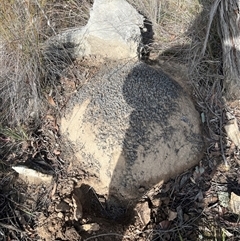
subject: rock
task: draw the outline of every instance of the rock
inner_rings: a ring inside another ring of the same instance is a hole
[[[19,173],[19,177],[26,182],[30,184],[34,184],[38,185],[40,184],[51,185],[52,181],[53,181],[53,177],[52,175],[44,174],[38,171],[32,169],[25,166],[15,166],[11,167],[18,173]]]
[[[172,221],[177,218],[177,212],[176,212],[169,210],[168,215],[168,221]]]
[[[58,212],[57,217],[61,219],[65,218],[64,217],[63,213],[62,212]]]
[[[238,119],[234,118],[230,120],[229,120],[225,126],[225,130],[227,135],[233,142],[236,146],[240,148],[240,134],[237,122],[237,120]]]
[[[91,233],[91,232],[98,231],[100,228],[99,224],[95,223],[91,223],[89,224],[85,224],[81,225],[81,229],[84,231]]]
[[[144,17],[140,14],[125,0],[95,0],[91,11],[89,20],[86,26],[79,28],[71,29],[64,32],[49,40],[46,44],[46,49],[45,53],[46,57],[46,61],[50,60],[54,62],[58,61],[62,62],[65,59],[73,59],[91,55],[98,55],[114,59],[118,59],[133,58],[138,56],[138,50],[142,39],[141,30],[144,26]],[[55,57],[55,61],[51,59]]]
[[[144,19],[127,1],[123,0],[96,0],[93,5],[93,8],[90,14],[90,18],[84,30],[88,35],[86,38],[86,47],[89,43],[89,46],[85,48],[87,55],[91,54],[100,55],[114,59],[131,58],[137,56],[137,48],[141,41],[141,36],[140,27],[143,27],[143,23]],[[82,37],[78,40],[82,41]]]
[[[150,221],[151,209],[150,209],[147,201],[145,201],[145,202],[137,204],[136,209],[136,210],[141,221],[144,226],[146,226]]]
[[[82,240],[79,234],[74,227],[70,227],[72,228],[67,228],[65,232],[65,239],[63,240],[68,240],[75,241]]]
[[[218,192],[217,193],[219,202],[222,207],[228,207],[229,203],[229,196],[228,192],[224,192],[220,191]]]
[[[130,61],[126,63],[103,67],[96,76],[80,89],[77,95],[69,101],[65,116],[61,121],[61,131],[73,145],[75,154],[83,170],[96,176],[96,180],[89,180],[87,184],[93,187],[98,194],[113,196],[126,200],[135,199],[141,196],[140,188],[147,190],[159,182],[164,182],[196,164],[202,156],[203,143],[201,135],[199,114],[195,109],[191,100],[184,91],[177,83],[162,72],[143,63]]]
[[[162,202],[160,198],[159,197],[155,197],[151,199],[151,202],[154,208],[159,208],[161,206]]]

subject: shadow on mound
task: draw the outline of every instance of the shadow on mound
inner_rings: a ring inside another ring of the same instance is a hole
[[[124,82],[122,93],[127,104],[133,108],[132,112],[129,119],[129,128],[126,130],[125,137],[122,144],[122,152],[112,175],[109,193],[110,199],[116,195],[117,195],[120,200],[128,199],[128,196],[140,196],[136,187],[148,189],[156,180],[151,180],[151,176],[147,177],[149,182],[146,182],[146,176],[144,168],[147,168],[144,162],[149,160],[148,164],[153,165],[149,168],[154,168],[154,162],[158,168],[158,157],[160,150],[153,144],[158,142],[161,138],[168,143],[171,139],[175,128],[169,122],[170,116],[174,114],[179,107],[177,101],[178,97],[182,94],[182,88],[174,81],[167,76],[155,70],[144,64],[139,64],[129,73]],[[133,166],[137,164],[137,169]]]

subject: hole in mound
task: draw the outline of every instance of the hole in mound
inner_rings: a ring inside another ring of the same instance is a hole
[[[74,193],[78,198],[81,203],[82,207],[83,218],[91,216],[91,218],[101,218],[121,224],[130,224],[133,219],[134,215],[135,215],[133,209],[134,209],[132,204],[125,201],[120,201],[113,196],[107,199],[102,195],[97,194],[95,190],[90,186],[86,184],[83,184],[79,187],[74,189]]]

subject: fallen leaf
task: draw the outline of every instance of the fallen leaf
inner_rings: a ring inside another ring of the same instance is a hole
[[[218,201],[218,197],[214,196],[210,195],[212,196],[206,197],[203,199],[203,203],[207,206],[211,205],[217,202]]]
[[[237,122],[237,119],[235,118],[230,120],[229,120],[225,126],[226,127],[224,127],[228,137],[233,141],[236,146],[240,147],[240,134]]]
[[[55,108],[56,105],[52,97],[53,96],[49,96],[48,94],[47,99],[50,105],[54,106]]]
[[[57,189],[57,182],[54,182],[53,187],[51,193],[51,197],[52,199],[55,194]]]
[[[235,193],[231,192],[230,200],[229,205],[229,206],[231,209],[233,213],[240,215],[240,196],[236,195]]]
[[[221,228],[223,233],[228,237],[233,237],[233,234],[229,232],[229,231],[224,228]]]
[[[176,212],[169,210],[168,216],[168,220],[170,221],[174,221],[172,220],[176,219],[177,215],[177,212]]]
[[[162,229],[167,230],[169,228],[170,224],[171,223],[167,220],[164,220],[159,223],[159,224]]]
[[[194,182],[198,180],[205,171],[204,167],[199,166],[201,167],[196,166],[195,169],[194,173],[193,174],[193,178]]]

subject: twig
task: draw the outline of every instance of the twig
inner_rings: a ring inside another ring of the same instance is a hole
[[[132,238],[130,236],[126,236],[115,233],[110,233],[106,234],[101,234],[90,237],[84,240],[86,241],[100,237],[109,236],[117,236],[125,238]]]
[[[226,158],[224,153],[223,142],[223,138],[222,125],[223,127],[222,122],[222,116],[223,114],[221,110],[220,127],[219,125],[220,136],[219,134],[220,138],[220,143],[221,153],[224,163],[225,166],[228,167],[229,167],[229,165]]]
[[[20,232],[21,234],[25,234],[25,232],[17,228],[12,225],[5,224],[1,222],[0,221],[0,226],[2,226],[4,228],[16,231],[16,232]]]
[[[206,34],[203,47],[201,52],[201,56],[203,57],[206,51],[206,47],[207,45],[210,32],[211,27],[212,25],[213,17],[214,17],[217,10],[219,4],[221,0],[216,0],[212,6],[211,9],[209,19],[209,21]]]

